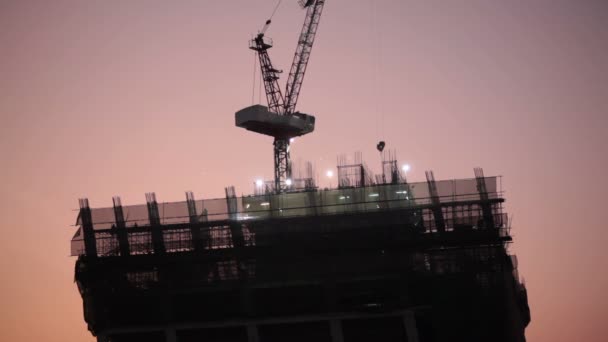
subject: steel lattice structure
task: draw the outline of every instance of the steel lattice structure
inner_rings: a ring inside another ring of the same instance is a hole
[[[325,0],[318,0],[314,5],[308,7],[306,18],[300,36],[287,83],[284,107],[284,113],[289,114],[294,113],[296,105],[299,95],[312,48],[325,2]]]
[[[307,9],[307,14],[302,28],[287,83],[284,97],[278,83],[279,76],[282,71],[274,67],[267,52],[272,46],[272,42],[264,36],[271,21],[267,21],[263,29],[251,42],[250,48],[258,53],[259,60],[269,111],[284,116],[293,116],[296,111],[296,106],[321,16],[325,0],[298,1],[302,7]],[[274,167],[275,189],[279,192],[285,191],[291,178],[291,170],[289,148],[291,136],[279,133],[274,135]]]

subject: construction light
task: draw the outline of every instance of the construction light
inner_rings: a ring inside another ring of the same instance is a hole
[[[332,170],[328,170],[326,174],[328,178],[334,177],[333,176],[333,172]]]
[[[290,179],[286,179],[285,183],[287,186],[291,186],[292,184],[292,180]]]
[[[291,143],[295,142],[295,138],[290,138],[289,141]]]
[[[407,173],[409,171],[410,171],[411,168],[409,164],[406,164],[402,166],[402,170]]]
[[[263,180],[259,179],[257,180],[256,180],[255,184],[257,185],[255,186],[261,187],[263,184]]]

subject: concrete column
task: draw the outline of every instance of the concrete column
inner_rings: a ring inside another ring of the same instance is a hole
[[[256,324],[248,324],[247,327],[248,342],[259,342],[259,336],[257,326]]]
[[[85,247],[85,254],[90,258],[97,258],[97,252],[96,239],[92,219],[91,208],[90,210],[88,199],[84,198],[79,200],[80,212],[80,219],[83,232],[84,243]]]
[[[177,338],[176,331],[174,328],[169,328],[165,329],[165,337],[167,342],[177,342]]]
[[[120,197],[115,195],[113,198],[113,207],[115,216],[115,220],[119,245],[120,255],[123,256],[130,256],[130,247],[128,239],[128,233],[126,229],[126,224]]]
[[[154,254],[165,254],[165,249],[163,233],[161,226],[158,204],[156,200],[155,193],[146,193],[146,198],[148,211],[149,223],[150,221],[152,240],[153,244]]]
[[[204,250],[204,246],[200,226],[198,226],[199,220],[199,216],[197,212],[195,199],[193,193],[189,191],[190,192],[186,192],[186,196],[187,204],[189,215],[190,227],[192,247],[195,251],[200,252]]]
[[[416,324],[415,316],[413,311],[409,311],[405,313],[403,317],[405,330],[406,330],[407,338],[408,342],[419,342],[419,339]]]
[[[329,321],[330,325],[330,331],[332,339],[332,342],[344,342],[341,320],[337,319],[333,319]]]

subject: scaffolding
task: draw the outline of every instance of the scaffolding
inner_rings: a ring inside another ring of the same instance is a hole
[[[255,245],[255,233],[248,231],[246,226],[269,219],[288,219],[393,212],[406,212],[407,220],[417,232],[428,233],[493,228],[507,234],[507,217],[502,208],[502,191],[499,187],[498,177],[483,177],[482,181],[485,186],[480,193],[478,179],[465,179],[438,181],[431,187],[429,182],[387,184],[347,187],[329,190],[314,190],[236,197],[233,188],[227,188],[226,198],[195,200],[191,192],[186,193],[187,201],[158,203],[153,193],[147,194],[148,204],[123,206],[117,196],[113,200],[113,207],[101,208],[89,208],[87,199],[81,200],[81,207],[76,224],[78,228],[71,242],[71,254],[75,256],[87,254],[84,240],[90,227],[95,239],[96,255],[101,256],[114,256],[122,254],[154,254],[155,236],[158,244],[162,240],[162,249],[167,252],[194,251],[196,243],[202,243],[201,249],[216,249],[233,247],[230,225],[238,224],[244,227],[242,235],[246,245]],[[441,219],[436,217],[439,209]]]

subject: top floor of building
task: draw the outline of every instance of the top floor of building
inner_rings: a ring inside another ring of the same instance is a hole
[[[365,221],[369,227],[404,224],[410,227],[402,233],[430,233],[495,228],[504,234],[508,229],[507,217],[502,211],[503,196],[499,177],[484,177],[481,172],[476,173],[477,178],[435,181],[432,173],[428,173],[426,182],[409,183],[403,179],[393,178],[391,182],[366,182],[363,178],[360,183],[340,184],[338,188],[321,190],[313,187],[293,187],[290,191],[278,194],[271,191],[257,191],[255,195],[237,197],[233,187],[226,188],[226,196],[222,198],[196,200],[191,192],[186,193],[186,201],[172,202],[158,202],[154,193],[146,194],[146,204],[123,206],[119,197],[113,197],[113,206],[104,208],[90,208],[86,199],[80,199],[80,209],[76,224],[78,229],[72,240],[71,252],[73,256],[89,254],[104,256],[128,254],[151,254],[161,251],[193,251],[197,245],[202,249],[232,248],[238,245],[260,246],[263,241],[260,234],[289,231],[293,233],[314,235],[316,227],[331,222],[330,230],[338,231],[348,229]],[[235,234],[239,236],[240,242],[233,241]]]

